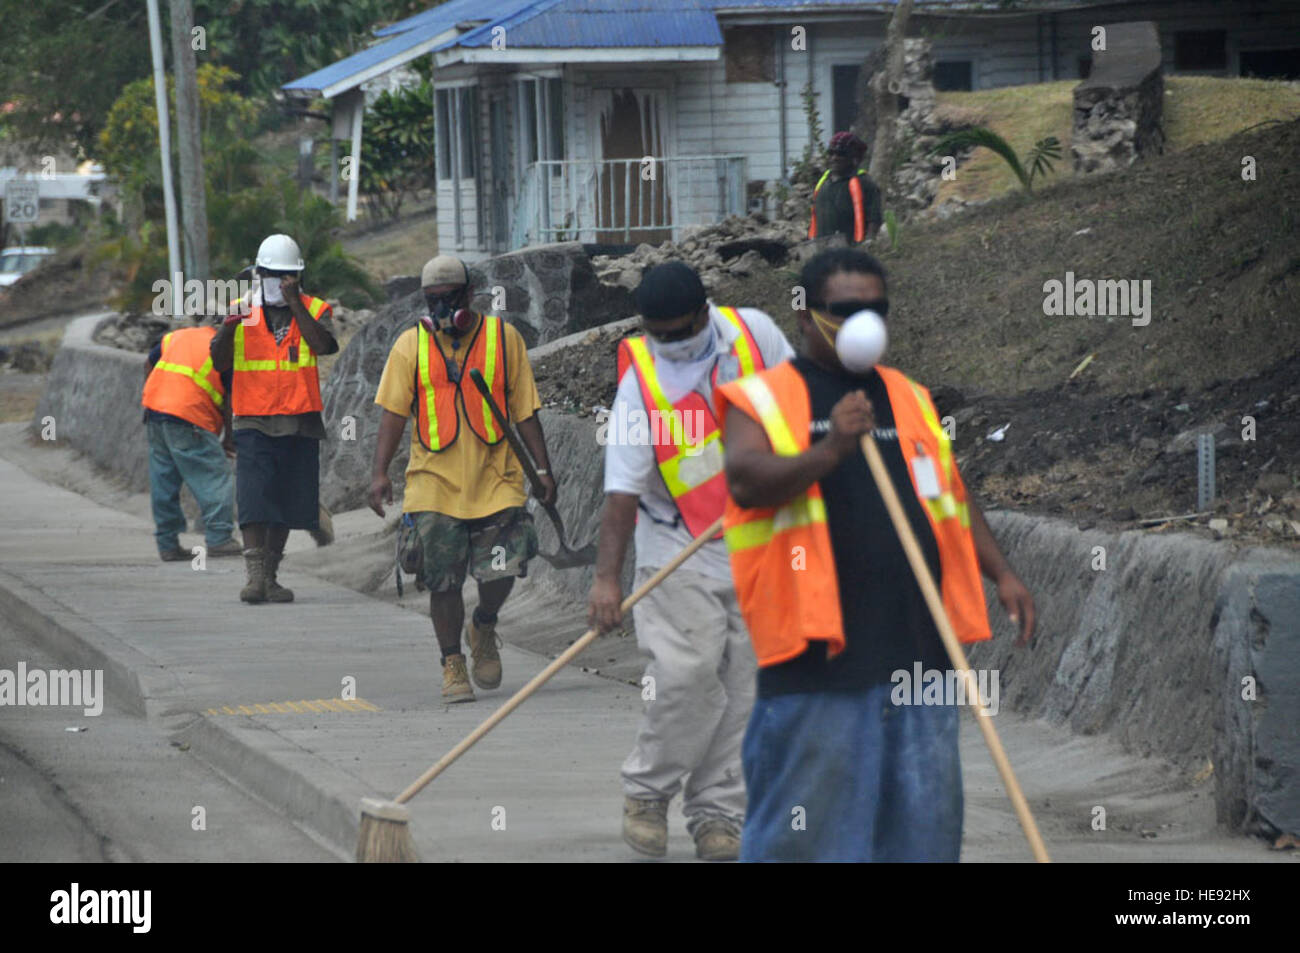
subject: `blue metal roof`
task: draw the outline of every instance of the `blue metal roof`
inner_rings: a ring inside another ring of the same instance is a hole
[[[458,46],[477,48],[490,46],[497,27],[503,27],[509,48],[578,48],[720,46],[723,40],[716,19],[704,0],[537,0],[512,15],[499,18],[440,46],[442,50]]]
[[[338,85],[392,59],[395,67],[419,54],[402,55],[460,24],[480,24],[435,47],[444,50],[458,47],[481,48],[491,46],[494,27],[504,27],[509,47],[544,49],[643,47],[717,47],[724,41],[715,13],[858,10],[865,12],[895,5],[898,0],[450,0],[374,32],[387,40],[283,86],[284,90],[316,92]],[[942,7],[967,13],[1003,8],[994,0],[917,0],[918,13],[926,7]],[[1080,0],[1036,0],[1023,9],[1087,6]]]

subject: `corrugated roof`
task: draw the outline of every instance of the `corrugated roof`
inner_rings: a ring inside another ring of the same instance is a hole
[[[456,46],[490,47],[496,27],[504,27],[506,40],[510,48],[580,48],[718,46],[722,43],[722,36],[715,17],[704,0],[537,0],[510,16],[501,17],[440,47],[446,49]]]
[[[387,40],[283,86],[290,92],[318,92],[333,88],[335,93],[359,84],[378,65],[389,63],[392,69],[426,52],[419,47],[460,26],[476,25],[464,32],[452,35],[430,49],[447,50],[455,47],[490,48],[495,27],[505,27],[508,47],[526,49],[590,49],[632,47],[718,47],[723,41],[715,13],[859,10],[865,12],[893,6],[898,0],[449,0],[420,13],[374,32]],[[971,12],[1007,11],[994,0],[917,0],[917,9],[939,7]],[[1031,8],[1058,8],[1088,6],[1086,0],[1032,0],[1021,12]]]

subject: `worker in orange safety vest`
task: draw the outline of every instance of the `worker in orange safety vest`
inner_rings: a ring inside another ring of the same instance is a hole
[[[648,270],[634,296],[645,333],[622,341],[619,351],[619,386],[612,410],[597,436],[605,445],[605,495],[595,577],[588,600],[591,625],[607,630],[619,622],[623,557],[635,530],[636,584],[642,583],[721,516],[726,497],[720,433],[709,401],[714,388],[785,360],[794,352],[770,317],[757,309],[720,307],[709,302],[698,274],[684,263],[672,262]],[[636,741],[622,768],[624,801],[623,838],[632,849],[649,856],[663,856],[667,848],[667,805],[680,790],[684,795],[683,810],[700,859],[735,860],[746,803],[740,765],[740,744],[753,697],[755,660],[737,604],[723,541],[715,537],[636,604],[633,610],[638,647],[650,659],[642,682],[647,703]]]
[[[853,244],[861,243],[875,236],[881,226],[883,217],[880,191],[861,164],[866,150],[865,144],[850,132],[837,132],[831,139],[828,147],[829,167],[822,175],[814,188],[808,238],[813,239],[843,233]]]
[[[233,455],[229,393],[230,374],[220,375],[215,369],[208,349],[216,331],[212,326],[180,327],[165,334],[146,357],[147,374],[141,398],[148,435],[151,502],[157,548],[162,561],[188,561],[196,554],[179,546],[179,533],[185,529],[186,520],[180,504],[181,486],[188,485],[198,504],[204,521],[205,556],[238,556],[243,544],[233,536],[234,498],[228,455]]]
[[[990,638],[980,573],[995,582],[999,598],[1027,643],[1034,628],[1034,599],[1008,564],[956,468],[951,442],[926,389],[885,364],[850,370],[838,356],[835,340],[844,319],[866,309],[888,316],[885,272],[877,260],[855,248],[822,251],[807,262],[801,276],[808,307],[799,313],[804,349],[795,360],[717,389],[714,402],[723,427],[729,495],[724,531],[739,600],[758,658],[757,698],[742,750],[750,806],[743,834],[742,860],[855,861],[957,861],[961,843],[963,802],[957,742],[958,708],[966,699],[942,691],[957,684],[925,600],[859,445],[862,435],[872,432],[958,637],[967,643]],[[802,823],[791,825],[796,805]]]
[[[277,573],[290,529],[320,531],[319,478],[319,442],[326,437],[316,359],[339,350],[332,328],[332,309],[324,300],[301,291],[300,278],[305,266],[298,244],[287,234],[269,235],[259,247],[254,268],[255,280],[252,299],[229,315],[210,346],[215,368],[234,370],[231,396],[236,449],[236,481],[238,516],[245,541],[247,580],[239,598],[246,603],[293,602],[294,592],[278,583]]]

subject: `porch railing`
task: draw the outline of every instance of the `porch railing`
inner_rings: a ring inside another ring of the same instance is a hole
[[[746,158],[738,155],[650,157],[626,159],[543,160],[530,164],[521,185],[511,237],[513,246],[569,240],[603,243],[652,243],[677,239],[685,226],[710,224],[732,214],[743,214],[746,209]]]

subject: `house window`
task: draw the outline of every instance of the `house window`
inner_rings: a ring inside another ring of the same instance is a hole
[[[1270,79],[1300,80],[1300,48],[1245,51],[1239,53],[1240,72],[1242,76]]]
[[[478,124],[477,119],[477,88],[472,86],[458,88],[459,99],[458,108],[459,117],[460,177],[471,178],[475,177],[476,155],[476,144]]]
[[[1221,30],[1185,31],[1174,33],[1175,47],[1174,67],[1176,71],[1204,71],[1225,70],[1227,65],[1226,32]]]
[[[725,83],[757,82],[771,82],[775,80],[775,56],[772,34],[768,27],[737,27],[724,30]]]
[[[451,170],[452,142],[450,114],[451,90],[438,90],[435,97],[435,133],[437,164],[437,175],[440,181],[450,179],[452,174]]]
[[[933,83],[937,91],[969,91],[973,89],[973,65],[970,60],[961,61],[940,61],[935,63],[933,74]]]
[[[519,131],[518,135],[520,175],[524,174],[528,164],[542,160],[563,160],[565,153],[562,80],[557,78],[521,80],[517,84]],[[551,173],[556,176],[561,175],[561,167],[555,166]]]
[[[458,170],[461,179],[475,177],[477,149],[477,88],[472,86],[438,90],[435,95],[435,129],[437,172],[439,180],[451,180]],[[454,159],[459,159],[459,170],[455,168]]]
[[[857,86],[861,63],[843,65],[832,65],[832,113],[833,127],[829,133],[849,130],[856,119],[858,111]]]

